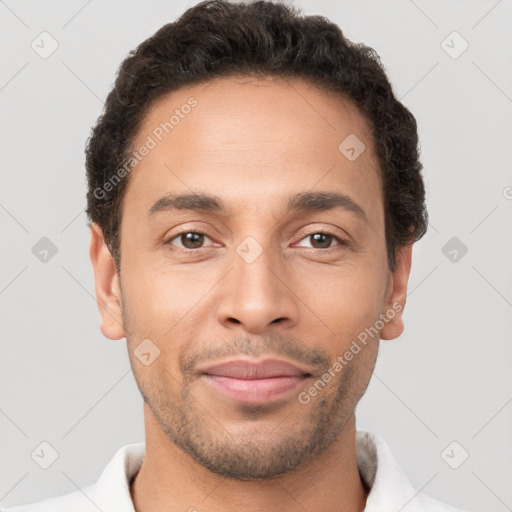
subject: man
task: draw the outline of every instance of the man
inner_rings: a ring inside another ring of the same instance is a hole
[[[426,232],[427,218],[415,118],[395,97],[377,55],[370,48],[348,41],[337,26],[319,16],[306,17],[286,6],[264,2],[245,4],[210,1],[199,4],[143,42],[124,62],[87,146],[88,214],[91,221],[91,255],[103,335],[114,340],[126,337],[132,369],[144,401],[146,442],[120,448],[95,484],[73,493],[10,511],[65,512],[247,511],[370,512],[457,510],[414,490],[383,440],[377,435],[356,430],[355,409],[371,378],[381,339],[394,339],[401,334],[413,243]]]

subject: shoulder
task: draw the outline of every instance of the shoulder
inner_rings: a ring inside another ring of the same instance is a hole
[[[134,512],[130,494],[130,481],[140,469],[145,452],[145,443],[135,443],[120,447],[103,470],[96,483],[70,493],[29,504],[16,506],[0,510],[0,512],[96,512],[100,510],[104,512],[115,510],[117,512]]]
[[[357,454],[359,471],[363,482],[369,490],[365,512],[388,512],[392,510],[406,510],[412,512],[464,512],[446,503],[441,502],[422,493],[414,488],[385,441],[378,435],[370,432],[358,431],[356,439],[357,443]]]
[[[418,510],[422,512],[467,512],[460,509],[454,507],[446,503],[439,501],[424,494],[417,494],[415,504],[417,503]]]
[[[91,501],[87,498],[88,490],[94,486],[89,486],[81,491],[77,491],[57,497],[47,499],[35,503],[16,506],[1,510],[0,512],[68,512],[72,510],[75,512],[98,512],[98,507]]]

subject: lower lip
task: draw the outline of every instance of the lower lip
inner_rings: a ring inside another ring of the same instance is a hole
[[[250,403],[263,403],[278,399],[300,386],[306,379],[305,377],[288,376],[256,379],[241,379],[222,376],[204,374],[204,379],[216,389],[226,395],[239,401]]]

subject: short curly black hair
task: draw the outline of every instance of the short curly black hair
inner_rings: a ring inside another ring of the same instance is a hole
[[[428,221],[419,152],[416,120],[408,109],[396,98],[379,57],[373,49],[361,43],[355,43],[347,39],[338,26],[322,16],[305,16],[292,6],[266,1],[235,3],[224,0],[206,0],[189,9],[175,22],[166,24],[129,54],[119,67],[115,83],[107,98],[104,110],[92,130],[85,149],[88,184],[87,211],[89,221],[99,224],[118,271],[121,263],[120,232],[123,198],[129,177],[120,178],[119,171],[133,152],[132,144],[149,105],[166,94],[187,85],[191,85],[226,76],[253,76],[303,79],[349,99],[370,125],[383,183],[386,243],[389,269],[396,268],[396,250],[420,239],[426,232]]]

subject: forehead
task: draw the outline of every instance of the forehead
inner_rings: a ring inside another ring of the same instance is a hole
[[[274,78],[260,79],[239,77],[218,79],[173,91],[154,102],[144,117],[132,146],[133,151],[145,146],[151,147],[139,161],[131,174],[124,202],[125,207],[145,211],[163,194],[171,192],[206,192],[225,199],[229,206],[261,211],[262,204],[282,203],[284,198],[306,190],[335,190],[349,195],[360,204],[373,205],[377,218],[382,212],[374,204],[381,201],[381,184],[370,127],[354,105],[342,97],[299,79],[278,80]],[[355,145],[356,150],[365,149],[356,159],[347,158],[346,147]]]

